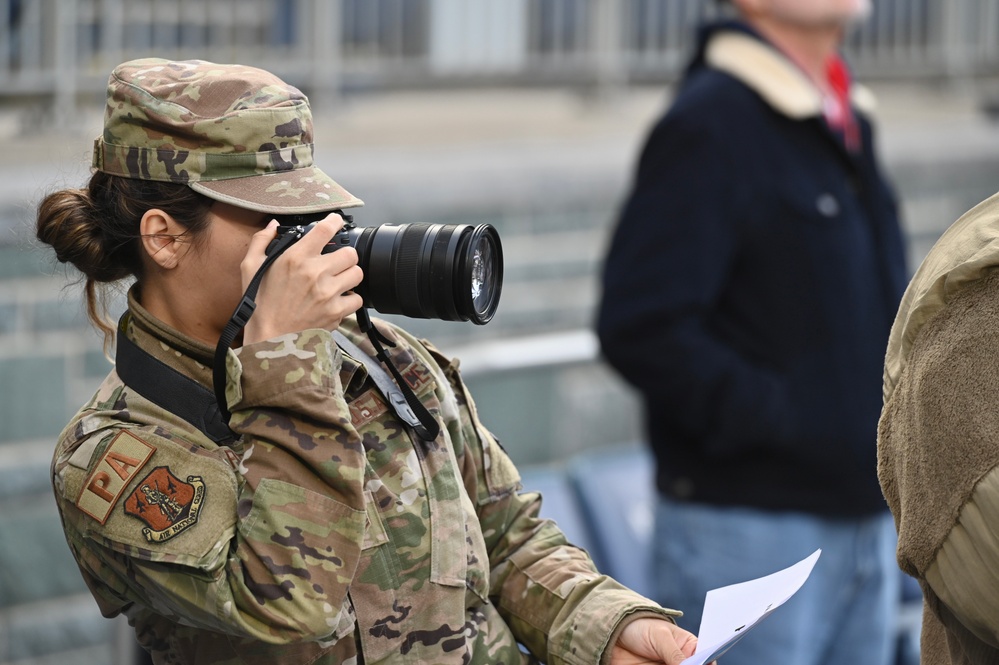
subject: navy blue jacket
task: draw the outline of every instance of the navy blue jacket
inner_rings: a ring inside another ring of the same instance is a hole
[[[875,160],[871,124],[859,111],[862,150],[850,153],[827,126],[819,109],[802,108],[803,76],[786,61],[782,82],[758,81],[755,57],[784,58],[739,25],[724,24],[703,31],[701,45],[671,107],[650,133],[606,259],[598,327],[603,355],[644,397],[648,440],[657,458],[657,482],[660,492],[680,500],[845,516],[866,515],[886,509],[876,476],[876,429],[881,407],[881,378],[888,334],[907,278],[895,199]],[[705,44],[723,34],[742,36],[720,69],[705,62]]]

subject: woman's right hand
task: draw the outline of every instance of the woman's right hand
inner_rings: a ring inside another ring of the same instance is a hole
[[[360,309],[363,303],[361,297],[351,291],[360,284],[363,276],[355,249],[348,246],[324,255],[321,250],[343,226],[343,219],[335,213],[331,213],[288,249],[272,264],[263,278],[256,299],[256,307],[243,332],[243,343],[247,344],[311,328],[335,330],[343,319]],[[277,235],[277,221],[272,221],[266,228],[253,235],[240,268],[244,291],[264,260],[267,246]]]

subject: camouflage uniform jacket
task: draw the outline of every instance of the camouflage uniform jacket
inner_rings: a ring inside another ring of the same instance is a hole
[[[553,523],[538,519],[539,495],[519,492],[519,476],[507,455],[481,424],[453,364],[432,347],[383,322],[378,324],[398,345],[390,352],[410,384],[443,427],[437,439],[429,443],[412,439],[376,390],[363,365],[339,350],[329,331],[311,330],[245,346],[228,354],[228,400],[237,441],[222,448],[186,422],[127,388],[114,371],[62,433],[53,461],[54,486],[69,545],[105,617],[125,613],[156,663],[237,664],[536,663],[518,648],[518,641],[544,662],[591,665],[607,659],[608,645],[626,617],[674,615],[595,571],[587,554],[569,544]],[[125,332],[139,347],[210,388],[212,349],[163,326],[132,299]],[[372,348],[351,319],[340,330],[366,351]]]

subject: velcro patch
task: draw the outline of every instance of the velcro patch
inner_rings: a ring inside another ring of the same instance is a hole
[[[384,400],[377,397],[374,389],[368,389],[361,396],[349,403],[349,407],[351,415],[352,424],[355,428],[359,428],[374,420],[387,411],[388,408]]]
[[[124,509],[126,514],[141,520],[148,525],[141,531],[149,543],[159,543],[170,539],[197,522],[205,500],[205,483],[201,476],[188,475],[185,483],[174,475],[168,467],[162,466],[156,468],[142,480],[126,500]]]
[[[429,385],[435,384],[433,374],[421,363],[417,362],[413,362],[401,372],[404,379],[414,392],[418,395],[424,392]]]
[[[129,483],[145,465],[155,451],[155,447],[141,440],[126,429],[116,435],[96,465],[84,484],[76,504],[81,511],[104,524]]]

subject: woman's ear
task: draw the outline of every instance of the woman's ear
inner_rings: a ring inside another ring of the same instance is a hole
[[[143,248],[150,259],[161,268],[169,270],[175,268],[189,247],[189,243],[185,242],[183,237],[185,230],[174,218],[163,210],[154,208],[146,211],[140,221],[140,237]]]

